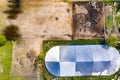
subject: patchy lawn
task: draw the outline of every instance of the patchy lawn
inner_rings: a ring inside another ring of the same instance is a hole
[[[111,2],[105,2],[105,8],[104,6],[105,12],[105,24],[106,32],[107,34],[111,33],[111,31],[113,27],[113,3]]]
[[[11,77],[10,75],[12,64],[12,54],[13,44],[10,42],[7,43],[7,44],[1,47],[0,48],[0,63],[2,66],[3,70],[4,71],[0,72],[0,80],[35,80],[31,78],[31,79],[26,78],[22,77]]]

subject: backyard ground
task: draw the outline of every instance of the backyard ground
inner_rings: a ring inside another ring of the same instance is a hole
[[[104,19],[103,2],[75,2],[73,5],[73,27],[74,31],[73,29],[74,35],[74,39],[78,39],[85,38],[83,39],[88,38],[103,38],[104,36],[104,22],[105,24]]]
[[[22,13],[19,14],[16,19],[12,20],[6,20],[5,24],[6,23],[8,25],[16,25],[17,28],[19,32],[21,38],[14,43],[13,52],[13,61],[11,75],[16,76],[34,77],[37,77],[37,73],[35,68],[34,65],[35,58],[41,53],[42,53],[42,41],[45,40],[51,40],[55,39],[55,40],[59,39],[64,40],[71,40],[72,34],[72,25],[71,27],[72,21],[72,4],[70,3],[59,2],[57,1],[51,0],[53,1],[45,0],[24,0],[21,8],[22,9]],[[27,2],[27,6],[26,4]]]
[[[90,3],[88,2],[82,2],[83,1],[88,1],[86,0],[78,0],[81,2],[72,2],[74,3],[68,2],[67,3],[68,0],[25,0],[21,0],[21,5],[20,7],[21,13],[18,14],[16,19],[8,19],[8,14],[4,13],[8,8],[9,10],[8,3],[9,5],[8,0],[0,0],[0,33],[4,32],[6,29],[10,29],[10,31],[11,31],[19,33],[19,38],[12,44],[13,43],[9,43],[6,45],[10,47],[3,46],[5,47],[5,49],[1,48],[0,49],[0,62],[4,60],[5,62],[3,65],[3,67],[0,63],[0,70],[1,72],[4,68],[4,64],[8,66],[5,71],[5,74],[7,74],[7,78],[6,76],[5,78],[3,74],[0,74],[0,79],[7,80],[28,80],[25,78],[19,78],[22,77],[26,77],[30,80],[37,80],[37,76],[42,78],[44,77],[48,80],[47,77],[46,72],[44,75],[40,76],[38,75],[43,73],[44,68],[41,64],[39,70],[35,68],[34,63],[36,58],[39,54],[44,53],[44,49],[46,52],[54,43],[54,46],[60,44],[62,45],[69,44],[74,44],[74,42],[65,41],[65,44],[64,43],[64,41],[57,41],[60,43],[54,42],[48,42],[45,46],[49,44],[47,48],[46,46],[46,51],[43,46],[43,41],[46,40],[66,40],[79,39],[104,38],[104,23],[105,23],[104,19],[104,15],[103,2]],[[14,36],[15,33],[9,32],[9,36]],[[10,79],[9,73],[11,73],[10,75],[16,77]],[[12,24],[12,28],[15,27],[15,31],[10,28]],[[79,1],[77,0],[70,0],[68,1]],[[83,41],[83,43],[87,43],[87,41]],[[8,55],[8,59],[3,56],[7,56]],[[91,80],[91,76],[87,79]],[[82,43],[82,41],[78,42],[75,43]],[[65,79],[70,80],[70,77]],[[6,48],[10,50],[5,51]],[[101,42],[97,41],[96,44]],[[13,44],[13,50],[11,49]],[[6,59],[8,61],[8,65],[6,61]],[[92,79],[95,80],[96,78]],[[105,79],[101,79],[106,80],[106,77]],[[62,78],[59,79],[62,80]],[[85,80],[82,78],[81,78],[81,79]],[[94,44],[94,39],[93,42]],[[10,54],[6,54],[7,53],[8,53]]]

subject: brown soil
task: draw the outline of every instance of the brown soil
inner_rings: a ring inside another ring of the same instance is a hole
[[[95,3],[85,2],[75,2],[73,5],[74,8],[73,9],[74,13],[73,11],[74,16],[73,14],[73,19],[74,35],[74,39],[89,38],[102,38],[104,35],[104,20],[103,7],[103,3],[101,2],[97,2],[94,4]],[[78,14],[78,10],[76,14],[76,12],[77,8],[81,10],[82,10],[84,11],[80,11]],[[77,5],[78,7],[75,6]]]

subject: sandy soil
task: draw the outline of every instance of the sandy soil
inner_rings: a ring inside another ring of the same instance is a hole
[[[57,0],[54,3],[54,0],[50,2],[49,0],[44,1],[44,0],[37,2],[34,0],[30,0],[35,2],[30,2],[29,1],[30,5],[24,5],[23,8],[25,8],[22,13],[18,15],[17,19],[15,20],[8,20],[6,21],[7,25],[14,24],[14,25],[18,25],[19,30],[22,38],[18,42],[14,43],[13,56],[13,61],[12,70],[11,74],[15,76],[20,76],[37,77],[35,69],[34,71],[34,66],[33,64],[35,59],[38,54],[42,53],[42,42],[43,40],[54,39],[64,39],[69,40],[72,38],[67,35],[72,35],[72,26],[71,28],[72,20],[72,7],[71,3],[56,2]],[[27,8],[26,7],[30,6],[31,7]],[[28,58],[27,55],[30,55]],[[37,7],[35,6],[36,4],[37,6]]]
[[[3,7],[1,9],[5,7],[7,7],[8,1],[9,0],[0,0],[0,7]]]
[[[34,61],[37,56],[41,53],[42,53],[42,41],[50,39],[50,40],[57,39],[63,39],[70,40],[71,38],[71,37],[67,35],[72,35],[72,25],[71,27],[72,21],[72,7],[71,3],[67,3],[59,2],[59,0],[22,0],[22,13],[18,15],[17,19],[13,20],[8,20],[7,18],[7,14],[4,14],[3,11],[5,11],[8,7],[8,1],[6,0],[0,0],[0,20],[1,24],[0,22],[1,28],[0,26],[0,32],[4,30],[5,27],[12,24],[13,25],[17,25],[19,29],[21,35],[21,39],[14,43],[13,52],[13,59],[11,75],[16,76],[35,77],[37,76],[36,70],[34,68]]]

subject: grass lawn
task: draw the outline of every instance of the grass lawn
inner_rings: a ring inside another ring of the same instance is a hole
[[[106,32],[107,32],[107,34],[109,34],[112,28],[113,25],[113,12],[112,13],[113,9],[110,6],[113,6],[113,2],[112,1],[106,1],[104,2],[105,7],[104,8],[105,8],[105,28],[106,28]],[[109,6],[109,7],[108,7]]]
[[[113,23],[112,19],[113,21],[112,16],[109,16],[105,18],[105,22],[106,20],[105,25],[107,30],[109,31],[112,27],[112,21]]]
[[[114,11],[115,15],[114,13],[115,17],[115,21],[117,28],[118,26],[119,33],[120,31],[120,14],[119,16],[120,10],[120,3],[118,2],[114,2],[114,9],[113,7]]]
[[[1,47],[0,48],[0,62],[3,66],[3,73],[1,74],[9,74],[11,70],[12,56],[12,48],[13,46],[11,42],[8,42],[7,44]]]
[[[46,54],[47,51],[51,48],[58,45],[74,45],[83,44],[81,45],[85,44],[83,45],[88,44],[105,44],[105,43],[104,39],[93,39],[91,40],[71,40],[73,41],[69,40],[49,40],[51,41],[47,40],[49,41],[45,41],[44,40],[43,45],[44,54]],[[56,77],[51,75],[46,69],[44,63],[42,68],[41,68],[43,71],[42,76],[41,76],[43,80],[50,80],[54,78],[58,78],[60,80],[113,80],[111,79],[115,80],[117,79],[115,79],[118,74],[119,72],[120,74],[120,70],[116,73],[114,75],[108,76],[88,76],[74,77]]]
[[[2,64],[3,70],[2,74],[1,72],[0,75],[0,80],[8,80],[8,79],[11,69],[12,64],[11,66],[12,62],[12,50],[13,44],[11,42],[7,42],[6,45],[5,45],[1,47],[0,48],[0,64]]]

